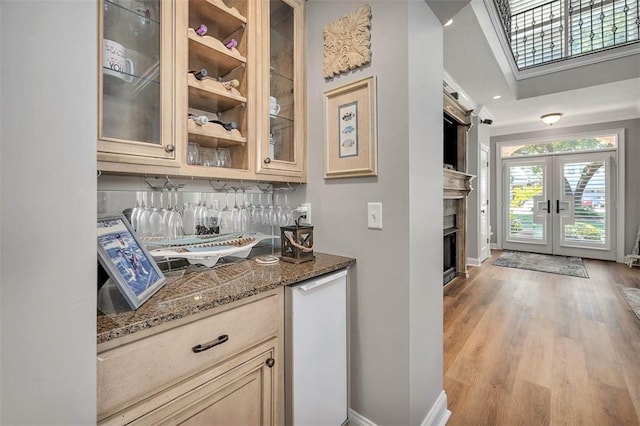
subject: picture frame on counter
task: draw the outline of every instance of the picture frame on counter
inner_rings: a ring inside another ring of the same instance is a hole
[[[324,118],[325,179],[334,178],[372,176],[377,176],[377,121],[376,84],[375,75],[326,91],[323,96]]]
[[[166,279],[156,263],[136,236],[125,217],[121,215],[101,215],[97,221],[97,250],[100,263],[114,282],[131,309],[136,310],[165,284]]]

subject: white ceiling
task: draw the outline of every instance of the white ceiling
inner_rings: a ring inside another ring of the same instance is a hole
[[[496,58],[493,53],[501,48],[489,21],[482,0],[473,0],[453,17],[453,24],[444,28],[444,63],[447,79],[472,101],[471,105],[485,118],[491,118],[495,121],[491,128],[491,135],[514,133],[549,128],[538,119],[541,115],[551,112],[562,112],[565,117],[554,127],[563,127],[598,122],[612,121],[640,117],[640,59],[637,65],[633,62],[630,68],[621,73],[607,72],[606,65],[594,70],[594,78],[585,78],[585,68],[580,70],[580,79],[584,80],[584,84],[575,84],[576,76],[572,82],[570,71],[548,75],[538,79],[540,86],[536,87],[537,80],[518,82],[510,71],[506,69],[504,56]],[[518,84],[527,84],[528,98],[517,99]],[[567,87],[571,85],[577,88],[567,91],[549,90],[553,87]],[[606,82],[606,75],[617,75],[620,81]],[[599,77],[605,77],[604,84],[590,85]],[[567,79],[564,85],[552,80],[557,77]],[[534,93],[553,92],[544,95],[530,96]],[[501,95],[501,99],[493,100],[494,95]]]

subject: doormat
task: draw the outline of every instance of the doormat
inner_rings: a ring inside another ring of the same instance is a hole
[[[589,278],[587,271],[581,258],[577,257],[572,257],[548,255],[522,252],[504,252],[501,256],[494,261],[493,265],[513,268],[530,270],[584,278]]]
[[[618,285],[618,288],[624,298],[639,320],[640,318],[640,289],[636,288],[629,288]]]

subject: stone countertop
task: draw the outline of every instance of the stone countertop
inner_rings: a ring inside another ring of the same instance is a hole
[[[275,288],[292,284],[338,270],[354,264],[356,259],[316,252],[314,261],[296,264],[284,262],[268,265],[259,264],[254,260],[244,260],[239,262],[226,264],[212,268],[190,267],[185,270],[165,274],[167,281],[161,289],[134,312],[130,309],[115,286],[104,286],[99,292],[99,307],[97,317],[97,343],[99,344],[171,321],[183,318]]]

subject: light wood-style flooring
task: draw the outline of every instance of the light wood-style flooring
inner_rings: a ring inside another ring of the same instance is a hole
[[[629,269],[626,265],[585,259],[589,279],[494,266],[493,262],[501,253],[493,250],[492,256],[477,268],[470,268],[470,279],[458,279],[445,288],[444,307],[444,385],[452,415],[447,426],[466,425],[640,425],[640,323],[616,288],[617,283],[627,287],[640,287],[640,268]]]

